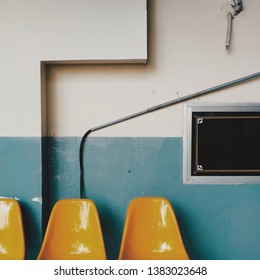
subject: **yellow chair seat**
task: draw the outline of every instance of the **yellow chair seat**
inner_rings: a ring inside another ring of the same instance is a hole
[[[19,203],[13,199],[4,198],[0,198],[0,260],[23,260],[25,256],[25,247],[24,234],[23,227],[22,216]]]
[[[54,206],[50,216],[43,242],[40,252],[37,259],[41,260],[105,260],[106,256],[102,233],[98,213],[94,202],[88,199],[65,199],[57,202]]]
[[[125,223],[119,256],[120,260],[185,260],[189,259],[188,255],[185,249],[174,212],[168,200],[160,197],[146,197],[142,198],[137,198],[132,200],[128,208]]]

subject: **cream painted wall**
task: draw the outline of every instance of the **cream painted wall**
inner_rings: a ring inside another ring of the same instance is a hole
[[[66,62],[89,63],[97,62],[101,63],[116,62],[145,63],[147,58],[146,29],[146,0],[98,0],[81,0],[77,1],[67,0],[7,0],[0,0],[0,32],[1,36],[0,53],[0,73],[1,77],[0,94],[1,101],[0,106],[0,118],[6,120],[0,123],[0,136],[41,136],[41,82],[40,71],[42,62],[49,63],[57,62],[62,63]]]
[[[260,25],[260,2],[256,0],[244,1],[244,11],[233,20],[233,27],[231,49],[226,52],[225,45],[227,22],[227,14],[230,9],[231,0],[200,0],[196,1],[188,0],[149,0],[148,5],[148,33],[149,57],[147,65],[88,65],[80,66],[52,65],[47,68],[48,126],[48,135],[53,136],[81,136],[90,128],[167,101],[213,86],[260,71],[260,37],[257,30]],[[94,136],[182,136],[183,110],[183,104],[158,111],[124,123],[90,134]],[[260,102],[260,79],[193,100],[193,102],[236,102]]]

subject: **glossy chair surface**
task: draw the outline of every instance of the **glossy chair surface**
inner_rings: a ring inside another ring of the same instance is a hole
[[[137,198],[132,200],[128,208],[125,223],[119,256],[119,259],[124,260],[170,260],[174,259],[179,260],[185,260],[189,259],[188,255],[184,246],[176,218],[175,214],[171,205],[167,199],[159,197],[146,197],[142,198]]]
[[[65,199],[57,202],[54,206],[50,216],[43,242],[40,252],[37,259],[40,260],[102,260],[106,259],[105,247],[104,246],[103,237],[98,214],[96,207],[93,201],[88,199]]]
[[[23,225],[22,216],[20,206],[16,200],[12,199],[4,198],[0,198],[0,260],[23,260],[25,256],[25,246]]]

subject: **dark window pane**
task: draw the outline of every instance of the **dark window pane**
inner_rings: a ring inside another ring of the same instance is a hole
[[[193,114],[193,128],[192,132],[193,136],[192,141],[192,175],[260,175],[260,114],[251,112],[229,113],[218,112],[208,113],[196,113]]]

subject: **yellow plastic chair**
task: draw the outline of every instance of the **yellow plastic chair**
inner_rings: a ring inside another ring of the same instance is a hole
[[[105,260],[106,256],[102,233],[98,213],[94,202],[88,199],[64,199],[57,202],[54,206],[50,216],[43,242],[42,246],[37,259],[40,260]]]
[[[23,260],[25,256],[25,246],[23,225],[22,216],[19,203],[13,199],[4,198],[0,198],[0,260]]]
[[[168,200],[160,197],[146,197],[142,198],[137,198],[132,200],[128,208],[125,223],[119,256],[120,261],[121,260],[188,260],[189,258],[183,243],[182,239],[174,212]]]

